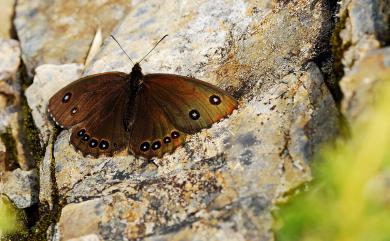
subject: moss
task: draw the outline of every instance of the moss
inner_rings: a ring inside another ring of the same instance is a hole
[[[33,228],[32,228],[28,237],[28,240],[47,240],[46,234],[49,227],[53,224],[58,223],[61,213],[61,211],[64,205],[60,200],[59,189],[58,191],[55,175],[55,160],[52,154],[51,159],[50,174],[52,189],[51,197],[53,205],[51,211],[48,205],[44,204],[40,204],[39,211],[41,215],[39,220]],[[52,145],[51,153],[54,153],[54,145]],[[58,130],[57,132],[56,134],[58,134]]]
[[[26,73],[23,76],[23,94],[21,98],[22,112],[22,131],[27,141],[28,145],[29,151],[35,163],[35,166],[38,167],[41,161],[44,157],[45,152],[45,148],[43,147],[41,142],[38,128],[36,126],[31,113],[31,109],[29,107],[26,99],[24,95],[24,92],[28,86],[32,83],[31,79],[27,77]],[[25,68],[24,67],[22,72],[25,72]]]
[[[13,137],[11,128],[6,128],[6,131],[0,134],[0,138],[5,146],[6,150],[5,157],[5,169],[9,171],[11,171],[15,169],[20,167],[18,163],[18,156],[15,139]]]
[[[331,75],[331,79],[330,83],[332,83],[332,85],[339,86],[339,82],[344,75],[344,71],[342,61],[343,55],[346,50],[351,46],[350,42],[343,44],[342,40],[340,36],[340,32],[345,28],[346,19],[348,18],[348,13],[349,12],[346,11],[342,12],[338,20],[335,25],[331,38],[331,42],[333,61],[333,70]],[[335,96],[336,102],[340,102],[343,96],[341,91],[340,89],[338,97],[337,95]]]

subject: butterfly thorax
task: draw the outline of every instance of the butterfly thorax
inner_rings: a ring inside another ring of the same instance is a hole
[[[138,62],[133,67],[131,72],[129,75],[129,79],[127,83],[127,87],[129,94],[126,111],[124,115],[124,124],[125,130],[129,131],[130,132],[134,123],[135,119],[135,114],[137,111],[137,107],[135,104],[137,95],[142,87],[142,83],[143,77],[142,69]]]
[[[132,93],[136,93],[138,92],[143,78],[142,69],[139,64],[140,63],[136,63],[133,67],[131,73],[130,72],[129,88],[131,89],[129,89]]]

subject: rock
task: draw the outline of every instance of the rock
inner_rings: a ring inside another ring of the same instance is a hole
[[[144,73],[162,72],[193,76],[228,90],[240,99],[240,107],[230,117],[197,134],[189,136],[184,146],[154,162],[158,167],[132,155],[95,158],[84,157],[69,144],[70,131],[66,130],[59,135],[54,145],[55,175],[60,197],[66,201],[55,234],[62,239],[77,239],[83,237],[98,237],[103,240],[123,240],[144,238],[150,240],[273,240],[271,211],[274,202],[288,190],[312,178],[308,163],[319,145],[339,132],[338,112],[332,97],[327,89],[318,66],[310,61],[316,54],[317,43],[330,28],[330,14],[323,1],[306,1],[274,4],[267,2],[260,6],[254,1],[227,3],[220,1],[201,1],[182,4],[173,1],[163,3],[156,1],[138,2],[116,30],[114,34],[134,61],[139,60],[165,33],[171,33],[142,64]],[[132,66],[113,40],[108,40],[84,75],[113,70],[130,72]]]
[[[56,184],[52,182],[52,168],[51,170],[52,164],[52,143],[49,143],[46,149],[45,155],[39,166],[39,187],[41,191],[39,193],[39,200],[41,204],[45,204],[48,205],[49,209],[52,210],[54,203],[52,194],[53,194],[54,187],[52,186]]]
[[[37,68],[33,83],[26,89],[25,94],[28,104],[32,111],[32,114],[35,124],[40,131],[41,139],[46,144],[50,134],[51,126],[47,117],[47,107],[49,99],[60,89],[73,81],[78,79],[80,76],[84,66],[79,64],[66,64],[64,65],[42,65]]]
[[[341,88],[344,94],[344,98],[342,102],[342,112],[350,122],[354,122],[358,120],[364,120],[368,118],[372,107],[382,83],[389,81],[390,71],[390,47],[370,51],[363,59],[354,65],[354,66],[348,74],[344,76],[340,83]]]
[[[0,194],[6,194],[18,208],[25,208],[29,207],[38,202],[38,182],[37,173],[35,169],[28,171],[24,171],[19,168],[11,172],[6,172],[2,178],[0,185]]]
[[[14,80],[16,77],[16,73],[19,67],[20,63],[20,51],[19,44],[16,40],[8,39],[0,39],[0,57],[2,60],[0,63],[0,79],[1,81]]]
[[[1,178],[4,174],[7,169],[8,171],[8,166],[6,160],[6,148],[3,142],[3,140],[2,142],[0,138],[0,176]]]
[[[390,29],[388,14],[390,10],[390,7],[387,0],[375,0],[371,1],[361,0],[353,0],[349,1],[341,1],[342,4],[339,15],[345,23],[344,29],[340,33],[340,35],[342,42],[341,44],[348,47],[344,53],[343,61],[344,67],[347,72],[352,68],[355,62],[357,62],[365,56],[370,50],[378,48],[386,42],[390,40],[388,33]]]
[[[342,41],[340,44],[346,49],[342,53],[345,76],[341,79],[340,84],[344,97],[342,101],[341,110],[346,117],[348,121],[352,123],[358,119],[364,119],[369,115],[372,103],[375,98],[378,86],[388,72],[389,64],[389,49],[380,47],[390,40],[389,35],[390,27],[388,15],[390,8],[388,2],[383,0],[366,1],[362,0],[353,0],[343,3],[340,10],[340,17],[345,24],[339,34]]]
[[[37,66],[44,64],[63,64],[74,63],[83,64],[87,56],[88,52],[96,31],[100,28],[102,29],[104,38],[108,36],[117,23],[126,13],[130,6],[129,2],[125,0],[82,1],[75,1],[59,0],[50,2],[37,0],[22,0],[17,2],[16,11],[16,17],[14,21],[16,31],[20,40],[23,51],[23,58],[29,73],[31,74]]]
[[[62,213],[62,217],[58,225],[60,230],[62,231],[60,235],[63,240],[68,240],[73,239],[77,240],[83,237],[87,236],[91,237],[98,231],[98,227],[99,217],[104,211],[105,206],[102,199],[96,199],[77,204],[70,204],[63,208]],[[77,233],[72,232],[74,227],[75,230],[77,225],[79,230]]]
[[[1,21],[0,29],[0,38],[8,39],[11,37],[12,31],[12,20],[14,12],[14,10],[15,0],[2,0],[0,4],[0,23]]]
[[[28,150],[26,153],[26,142],[21,131],[21,103],[20,99],[21,87],[21,82],[20,77],[18,74],[18,70],[21,62],[20,59],[20,51],[19,44],[17,41],[10,39],[0,39],[0,57],[2,60],[0,64],[0,133],[3,134],[9,132],[8,138],[11,143],[15,142],[12,149],[6,150],[10,152],[16,152],[14,160],[7,160],[16,163],[24,170],[28,170],[34,166],[34,163],[31,163],[28,153]]]

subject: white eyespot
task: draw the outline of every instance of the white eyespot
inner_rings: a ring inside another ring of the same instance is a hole
[[[71,110],[71,114],[73,115],[77,113],[78,109],[79,108],[75,107]]]

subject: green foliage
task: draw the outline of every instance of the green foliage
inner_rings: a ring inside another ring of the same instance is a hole
[[[3,239],[8,235],[17,232],[21,232],[24,230],[23,219],[22,211],[18,210],[9,200],[6,196],[0,196],[0,238]]]
[[[328,147],[316,161],[313,170],[314,179],[310,186],[308,191],[302,191],[289,202],[281,205],[279,210],[275,213],[276,223],[275,228],[277,241],[292,241],[296,240],[305,241],[383,241],[390,240],[390,110],[390,96],[385,94],[390,92],[390,84],[381,87],[382,93],[376,100],[376,105],[370,113],[369,118],[363,123],[355,123],[351,128],[352,138],[346,141],[338,140],[334,147]]]

